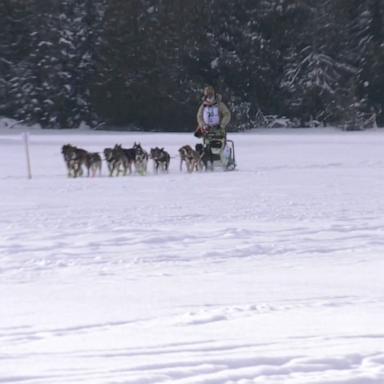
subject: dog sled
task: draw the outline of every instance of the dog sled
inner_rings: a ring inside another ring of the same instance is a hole
[[[205,130],[198,129],[195,133],[195,136],[204,140],[201,146],[201,159],[204,164],[205,168],[213,170],[217,169],[221,169],[225,171],[231,171],[236,169],[235,146],[233,140],[228,139],[227,136],[218,130],[213,129]]]

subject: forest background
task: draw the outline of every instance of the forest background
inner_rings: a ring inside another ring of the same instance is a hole
[[[0,8],[0,114],[26,123],[37,123],[46,128],[76,128],[85,124],[95,128],[158,130],[163,131],[187,131],[195,129],[195,113],[201,99],[202,89],[206,84],[214,84],[233,113],[232,130],[244,130],[269,124],[273,117],[285,117],[291,126],[327,125],[361,127],[373,118],[381,126],[384,120],[384,1],[377,0],[1,0]]]

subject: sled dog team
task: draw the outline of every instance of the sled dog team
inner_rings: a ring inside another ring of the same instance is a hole
[[[229,156],[224,152],[226,135],[226,128],[231,119],[231,114],[228,108],[222,101],[221,95],[217,93],[212,86],[205,86],[202,100],[197,113],[197,122],[198,126],[194,133],[196,137],[203,138],[203,144],[196,144],[194,149],[189,145],[184,145],[178,150],[180,158],[180,171],[182,171],[184,163],[188,172],[213,169],[214,160],[220,160],[227,170],[229,166],[235,167],[233,141]],[[151,148],[149,154],[142,147],[140,143],[134,143],[132,148],[123,148],[121,144],[117,144],[112,148],[105,148],[103,152],[109,171],[109,176],[115,176],[131,174],[135,172],[142,175],[147,174],[148,161],[152,158],[154,172],[158,173],[159,171],[168,172],[171,157],[167,151],[160,147]],[[62,148],[62,152],[68,173],[68,177],[78,177],[84,175],[84,168],[89,176],[101,175],[102,158],[99,153],[92,153],[67,143]],[[216,136],[214,140],[210,141],[209,136]],[[213,148],[217,148],[214,154]]]
[[[121,144],[117,144],[111,148],[105,148],[103,151],[103,156],[108,168],[109,176],[118,176],[136,173],[142,175],[146,175],[148,171],[148,161],[152,160],[154,173],[163,172],[168,172],[171,156],[164,148],[155,147],[150,149],[149,154],[140,144],[135,142],[131,148],[123,148]],[[79,177],[84,175],[85,170],[87,177],[101,175],[102,161],[102,156],[96,152],[90,152],[84,149],[68,144],[64,144],[61,150],[67,170],[68,177]],[[178,151],[180,158],[180,171],[183,171],[183,163],[188,172],[198,171],[212,169],[213,165],[213,160],[209,152],[205,150],[203,144],[196,144],[195,149],[188,145],[184,145]]]

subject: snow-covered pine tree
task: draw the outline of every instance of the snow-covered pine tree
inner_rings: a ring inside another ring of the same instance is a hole
[[[230,104],[239,125],[251,122],[259,109],[265,114],[283,115],[305,119],[312,117],[330,121],[341,121],[348,118],[349,111],[374,111],[383,117],[384,78],[383,29],[384,3],[380,0],[257,0],[188,0],[3,0],[0,4],[0,113],[28,121],[36,121],[47,127],[76,127],[83,121],[94,124],[94,110],[103,118],[119,124],[136,123],[144,128],[179,129],[190,130],[195,123],[195,111],[200,100],[201,91],[206,82],[216,85]]]
[[[74,128],[85,122],[91,124],[95,122],[90,100],[89,81],[93,74],[94,30],[98,31],[102,10],[101,1],[89,2],[79,2],[75,0],[66,0],[60,1],[52,0],[42,1],[31,2],[29,9],[32,22],[28,24],[29,32],[29,39],[26,56],[17,64],[15,76],[11,80],[10,94],[15,117],[28,121],[40,123],[43,127],[56,128]],[[94,12],[95,18],[90,18],[91,12]]]
[[[294,6],[290,6],[287,10],[296,14],[296,18],[300,18],[303,22],[301,32],[297,34],[297,41],[292,41],[285,58],[286,65],[284,77],[281,83],[282,90],[286,91],[288,107],[291,111],[306,120],[313,118],[328,121],[334,121],[338,114],[338,102],[344,93],[346,87],[350,85],[350,78],[356,74],[356,70],[351,59],[345,55],[344,44],[346,36],[345,31],[335,22],[334,3],[329,0],[312,1],[300,2]]]
[[[369,113],[373,113],[377,114],[379,123],[384,123],[384,17],[384,5],[382,1],[378,0],[366,0],[356,2],[354,11],[351,15],[351,41],[353,45],[351,48],[357,58],[357,65],[359,69],[357,80],[357,92],[358,101],[362,109]]]
[[[233,129],[243,129],[254,127],[254,120],[259,108],[267,112],[271,111],[276,103],[276,99],[273,95],[277,78],[279,73],[279,61],[276,55],[276,51],[271,50],[271,41],[269,32],[263,23],[264,17],[257,3],[250,1],[239,2],[235,1],[211,0],[209,4],[209,9],[210,47],[209,66],[207,72],[217,83],[222,90],[233,113]]]
[[[28,26],[32,21],[33,16],[30,11],[31,1],[25,0],[5,0],[0,3],[0,105],[0,115],[5,115],[11,117],[17,117],[17,109],[12,102],[13,99],[12,90],[16,83],[19,95],[26,91],[22,89],[23,80],[27,67],[27,58],[29,54],[30,38]]]
[[[152,129],[191,129],[195,122],[194,116],[196,83],[194,69],[201,66],[199,53],[195,55],[196,47],[201,45],[199,39],[206,32],[201,28],[193,28],[193,20],[198,20],[205,7],[201,0],[193,0],[186,2],[182,0],[136,0],[130,1],[110,0],[107,7],[105,26],[97,65],[99,70],[95,87],[97,94],[96,106],[105,119],[117,125],[131,123]]]
[[[110,0],[107,4],[103,28],[96,65],[98,69],[96,75],[94,87],[94,105],[104,119],[114,124],[132,123],[136,117],[135,113],[143,113],[141,103],[144,87],[144,74],[148,67],[148,56],[145,45],[144,32],[141,23],[144,11],[141,0],[126,1],[122,0]]]

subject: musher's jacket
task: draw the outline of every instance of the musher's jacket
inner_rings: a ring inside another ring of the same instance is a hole
[[[231,119],[231,114],[227,106],[222,102],[222,98],[220,94],[216,94],[215,103],[210,103],[204,99],[203,103],[200,106],[197,113],[197,118],[198,126],[202,128],[209,125],[205,120],[208,116],[203,112],[207,112],[205,108],[217,108],[219,114],[218,119],[218,123],[221,134],[224,136],[226,135],[226,128]]]

